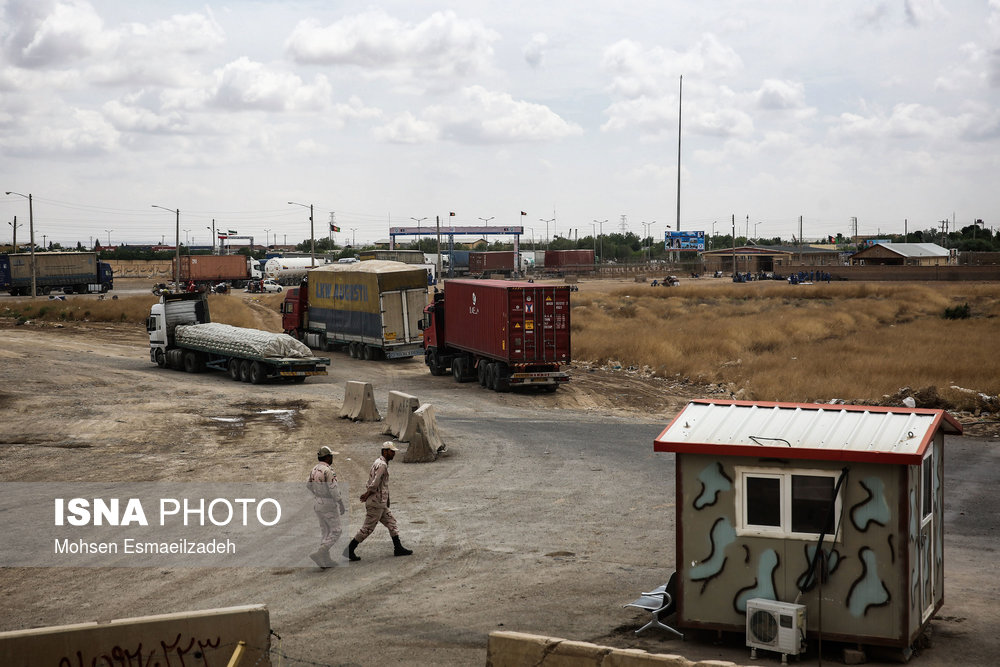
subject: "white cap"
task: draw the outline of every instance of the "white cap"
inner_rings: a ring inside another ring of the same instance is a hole
[[[381,445],[381,449],[388,449],[397,452],[399,451],[398,447],[391,441],[386,441]]]

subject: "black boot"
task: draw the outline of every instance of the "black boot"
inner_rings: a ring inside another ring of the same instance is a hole
[[[407,556],[413,554],[412,550],[407,549],[401,545],[400,539],[398,535],[396,536],[392,536],[392,540],[394,545],[394,556]]]
[[[352,539],[349,544],[346,550],[344,555],[351,561],[358,561],[362,559],[356,555],[355,550],[359,543],[354,539]]]

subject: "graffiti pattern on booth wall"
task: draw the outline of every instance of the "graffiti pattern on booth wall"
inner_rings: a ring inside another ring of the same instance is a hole
[[[866,532],[872,522],[881,527],[885,527],[891,519],[891,511],[885,497],[884,488],[884,481],[880,478],[872,476],[861,480],[860,484],[868,496],[851,508],[850,514],[853,525],[859,532]]]
[[[872,547],[865,545],[858,550],[858,557],[862,570],[860,574],[851,584],[845,604],[850,614],[858,618],[866,616],[871,608],[890,604],[891,594],[879,574],[877,554]],[[709,582],[722,575],[728,563],[726,549],[738,539],[734,525],[728,516],[715,518],[708,536],[708,555],[701,559],[693,561],[688,571],[689,581],[702,583],[699,594],[704,594]],[[866,497],[851,507],[848,513],[852,525],[860,533],[867,533],[873,524],[882,528],[892,525],[892,510],[886,498],[884,480],[875,476],[869,476],[857,482]],[[779,554],[773,549],[764,549],[760,554],[753,583],[738,590],[731,601],[737,613],[746,614],[746,601],[756,597],[777,600],[775,576],[781,566]],[[733,480],[726,472],[721,462],[716,461],[702,469],[697,478],[702,488],[691,504],[699,512],[717,504],[720,494],[734,489]],[[802,588],[810,578],[810,568],[816,555],[817,544],[813,541],[803,544],[804,566],[796,581],[797,587]],[[848,558],[844,556],[834,547],[823,547],[828,575],[834,575]],[[891,564],[896,563],[896,550],[891,533],[887,538]],[[915,499],[911,496],[911,540],[915,540]],[[741,542],[745,556],[744,560],[748,565],[754,556],[749,546]]]
[[[757,566],[757,575],[753,584],[738,591],[733,600],[734,609],[739,613],[745,614],[747,601],[754,598],[761,598],[771,600],[777,600],[776,590],[774,582],[774,575],[779,566],[780,560],[778,554],[772,549],[766,549],[762,553]]]
[[[693,503],[693,507],[698,510],[714,505],[720,492],[732,490],[732,479],[725,472],[721,462],[716,462],[705,467],[697,477],[702,486],[702,490]]]
[[[692,567],[690,571],[690,577],[692,581],[704,581],[700,592],[703,593],[709,581],[717,576],[723,571],[727,559],[725,555],[726,548],[736,540],[736,532],[729,520],[724,517],[719,517],[714,523],[709,535],[710,543],[710,551],[707,557],[698,562],[699,564]]]

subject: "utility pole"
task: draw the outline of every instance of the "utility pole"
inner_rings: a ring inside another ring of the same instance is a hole
[[[593,222],[600,226],[600,254],[598,258],[598,262],[599,264],[603,263],[603,224],[607,223],[608,219],[601,221],[595,219]]]
[[[17,253],[17,244],[16,235],[18,227],[23,227],[23,223],[19,224],[17,222],[17,218],[15,215],[12,222],[8,222],[8,225],[11,225],[13,229],[13,248],[12,252]]]
[[[29,207],[29,235],[31,262],[31,278],[32,290],[31,294],[32,298],[37,297],[37,268],[35,264],[35,247],[34,238],[33,215],[33,203],[32,194],[25,195],[20,193],[8,191],[7,195],[15,194],[28,199]]]
[[[736,274],[736,254],[735,231],[735,214],[732,214],[732,274],[734,278]]]
[[[676,227],[676,231],[681,231],[681,220],[680,216],[681,204],[681,140],[682,118],[682,92],[683,76],[681,75],[679,79],[679,97],[678,120],[678,146],[677,169],[677,196]]]

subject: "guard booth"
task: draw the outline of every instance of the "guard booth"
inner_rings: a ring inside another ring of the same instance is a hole
[[[676,500],[677,626],[747,633],[749,647],[759,640],[748,623],[748,611],[769,614],[774,607],[790,612],[781,625],[802,623],[801,636],[869,645],[897,647],[906,653],[943,603],[943,435],[962,433],[961,425],[943,410],[838,405],[699,400],[689,403],[654,441],[654,450],[676,454]]]

